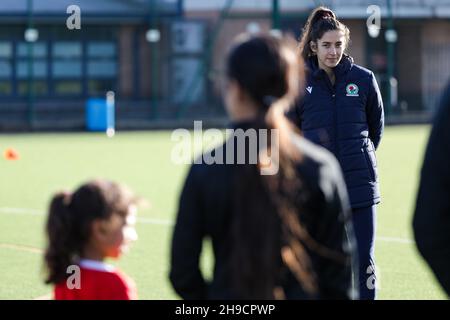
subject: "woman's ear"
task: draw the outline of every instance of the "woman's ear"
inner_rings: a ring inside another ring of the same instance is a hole
[[[317,43],[313,41],[310,41],[309,44],[310,48],[313,53],[317,53]]]
[[[227,88],[232,96],[236,98],[240,98],[241,92],[240,94],[240,89],[239,85],[236,80],[229,80],[227,84]]]
[[[226,101],[228,105],[228,107],[234,107],[242,101],[242,93],[240,87],[237,82],[236,80],[231,80],[227,82],[226,97]]]
[[[235,79],[232,83],[232,87],[231,89],[235,98],[237,103],[245,103],[249,101],[251,101],[251,99],[249,95],[239,84]]]

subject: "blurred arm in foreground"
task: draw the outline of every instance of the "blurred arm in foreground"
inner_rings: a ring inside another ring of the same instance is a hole
[[[421,179],[418,192],[413,225],[414,233],[418,249],[428,264],[431,268],[448,295],[450,295],[450,83],[443,97],[441,105],[436,115],[427,147],[421,172]]]

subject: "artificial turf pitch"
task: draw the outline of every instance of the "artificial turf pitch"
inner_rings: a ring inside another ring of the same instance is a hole
[[[8,148],[14,148],[20,156],[19,160],[9,161],[1,157],[0,165],[0,299],[33,299],[48,294],[52,288],[43,284],[42,263],[42,250],[45,245],[44,231],[45,213],[51,194],[60,189],[72,189],[88,179],[96,177],[107,178],[122,182],[149,201],[150,207],[140,209],[137,230],[140,238],[132,247],[130,252],[119,260],[113,262],[134,279],[141,299],[176,299],[177,295],[173,291],[168,280],[169,254],[172,223],[175,218],[179,194],[188,166],[175,164],[170,160],[173,149],[177,142],[171,141],[171,131],[148,131],[144,132],[119,132],[112,139],[101,133],[7,134],[0,135],[0,150],[2,154]],[[429,126],[400,126],[387,127],[377,155],[382,196],[382,202],[378,208],[376,251],[376,261],[379,268],[380,289],[378,293],[378,299],[444,299],[445,295],[418,254],[412,239],[411,222],[420,170],[425,146],[429,132]],[[206,243],[202,264],[206,276],[210,278],[212,265],[210,245]]]

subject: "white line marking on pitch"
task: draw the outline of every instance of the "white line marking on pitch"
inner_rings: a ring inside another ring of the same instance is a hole
[[[32,209],[20,208],[0,207],[0,213],[9,214],[17,214],[38,215],[43,215],[42,211]],[[168,226],[173,226],[174,222],[170,220],[154,218],[138,217],[138,222],[145,224],[161,225]],[[415,242],[410,239],[394,237],[389,237],[377,236],[375,241],[388,242],[392,242],[406,244],[414,244]]]
[[[45,214],[41,211],[32,209],[18,208],[4,207],[0,207],[0,213],[7,214],[13,214],[34,215],[42,215]],[[150,224],[161,225],[171,226],[174,224],[171,220],[163,219],[152,218],[138,217],[138,222],[146,224]]]
[[[16,250],[29,252],[33,253],[42,254],[43,252],[43,250],[41,249],[29,246],[19,245],[12,244],[0,243],[0,248],[6,248]]]
[[[137,220],[138,222],[148,224],[153,224],[171,226],[175,224],[172,221],[164,219],[146,218],[139,218],[138,216]]]
[[[1,213],[10,214],[17,214],[36,215],[42,215],[42,211],[30,209],[19,208],[1,207],[0,206],[0,211]]]

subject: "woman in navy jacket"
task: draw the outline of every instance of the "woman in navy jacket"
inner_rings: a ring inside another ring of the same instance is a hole
[[[302,98],[290,116],[301,130],[306,138],[330,150],[337,158],[342,168],[350,199],[353,215],[353,221],[357,240],[360,265],[360,299],[375,299],[375,287],[374,242],[376,205],[380,202],[380,196],[375,152],[380,142],[384,125],[384,118],[382,98],[373,72],[353,63],[353,59],[344,53],[349,41],[349,29],[339,21],[331,10],[320,6],[312,12],[305,26],[300,45],[301,54],[306,63],[307,75],[305,92]]]

